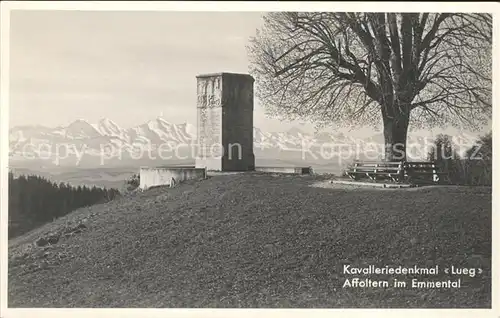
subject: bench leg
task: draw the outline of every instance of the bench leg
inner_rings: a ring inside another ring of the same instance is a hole
[[[445,179],[443,180],[449,184],[451,184],[452,183],[450,178],[448,174],[446,174],[443,179]]]
[[[433,182],[438,183],[440,180],[439,176],[436,174],[435,175],[436,171],[433,171],[434,175],[433,173]]]

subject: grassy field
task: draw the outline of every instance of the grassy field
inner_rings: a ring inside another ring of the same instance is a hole
[[[358,307],[429,307],[438,308],[491,307],[491,188],[442,186],[407,189],[380,189],[330,185],[324,177],[271,175],[251,173],[215,176],[201,182],[182,184],[173,189],[158,188],[124,197],[110,203],[79,210],[9,242],[8,307],[315,307],[319,308]],[[438,289],[392,288],[342,288],[344,281],[355,277],[391,281],[396,277],[411,284],[411,278],[436,281],[461,278],[461,288]],[[350,275],[343,272],[343,265],[354,266],[412,266],[429,267],[440,266],[440,273],[434,276],[396,275]],[[62,237],[57,244],[44,248],[34,247],[31,243],[44,234],[79,224],[86,225],[82,232]],[[483,272],[474,277],[448,275],[442,269],[452,266],[481,268]]]

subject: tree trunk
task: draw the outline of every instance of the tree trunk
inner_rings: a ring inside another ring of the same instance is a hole
[[[408,116],[401,115],[401,114],[394,118],[389,118],[385,116],[383,121],[384,125],[384,132],[385,152],[384,161],[406,161],[406,143],[409,120]]]

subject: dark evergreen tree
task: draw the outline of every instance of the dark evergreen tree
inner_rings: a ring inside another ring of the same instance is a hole
[[[9,211],[8,215],[9,227],[9,238],[15,237],[28,231],[42,224],[53,220],[81,207],[107,202],[119,195],[119,191],[115,189],[104,189],[96,187],[80,186],[75,187],[65,183],[55,183],[43,177],[32,175],[15,177],[13,173],[9,171]]]

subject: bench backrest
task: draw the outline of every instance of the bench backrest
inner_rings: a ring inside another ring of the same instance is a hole
[[[355,173],[357,172],[378,173],[393,173],[402,174],[404,166],[403,167],[403,162],[375,162],[377,161],[367,162],[355,161],[353,167],[352,165],[351,171]]]
[[[415,162],[393,161],[388,162],[378,161],[354,161],[350,168],[344,172],[351,177],[361,175],[361,176],[365,175],[374,180],[377,176],[388,176],[394,179],[398,175],[402,178],[411,177],[409,178],[426,179],[431,176],[434,183],[440,179],[439,175],[444,174],[444,172],[440,172],[437,164],[433,162]]]
[[[438,170],[438,166],[436,163],[432,162],[406,162],[405,165],[405,170],[414,171],[431,171]]]
[[[413,162],[393,161],[389,162],[379,161],[355,161],[351,167],[355,169],[377,169],[381,170],[386,169],[398,169],[396,168],[403,169],[409,171],[434,171],[440,170],[438,165],[433,162]]]
[[[366,161],[355,161],[354,163],[355,165],[364,166],[398,166],[403,164],[403,162],[387,162],[379,161],[381,162],[373,161],[368,162]]]

